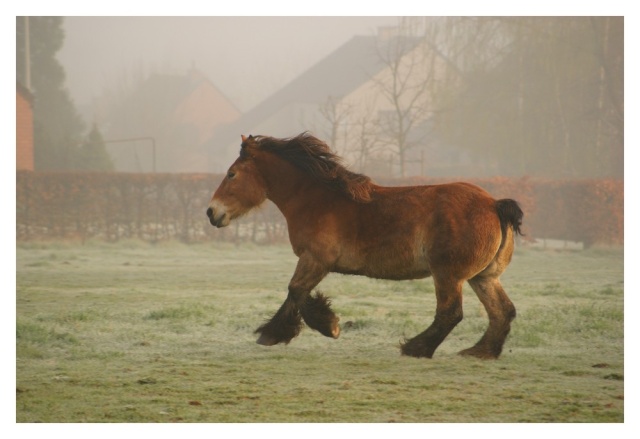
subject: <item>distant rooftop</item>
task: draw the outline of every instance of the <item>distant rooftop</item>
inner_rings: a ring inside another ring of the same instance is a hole
[[[244,133],[282,108],[293,103],[315,104],[320,105],[326,102],[328,97],[341,98],[347,95],[363,84],[370,80],[385,67],[375,45],[382,41],[386,41],[398,37],[391,29],[380,29],[379,36],[355,36],[350,40],[252,109],[235,122],[225,127],[210,141],[216,143],[234,139],[241,134],[269,134],[267,133]]]

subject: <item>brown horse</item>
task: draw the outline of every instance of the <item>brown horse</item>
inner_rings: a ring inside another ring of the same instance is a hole
[[[286,219],[292,248],[299,259],[288,289],[288,296],[274,316],[255,331],[260,334],[257,342],[264,345],[287,344],[300,332],[303,320],[310,327],[329,337],[338,338],[340,332],[339,319],[330,308],[330,301],[320,293],[310,293],[329,272],[367,276],[373,278],[399,280],[433,277],[436,290],[437,303],[434,321],[425,331],[400,345],[403,354],[418,357],[432,357],[437,347],[462,319],[462,286],[465,281],[469,283],[486,309],[489,319],[488,329],[474,346],[459,353],[484,358],[498,358],[516,313],[515,308],[502,287],[499,278],[511,260],[514,247],[514,235],[519,233],[523,214],[517,203],[510,199],[496,200],[481,188],[465,183],[404,187],[384,187],[376,185],[366,176],[349,171],[325,143],[306,133],[292,138],[283,139],[261,136],[242,136],[241,152],[212,198],[206,213],[212,225],[222,227],[269,199],[278,207]]]

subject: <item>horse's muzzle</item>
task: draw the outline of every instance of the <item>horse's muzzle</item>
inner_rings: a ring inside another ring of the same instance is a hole
[[[230,221],[226,212],[225,209],[219,209],[221,208],[215,209],[211,206],[207,209],[206,214],[209,219],[210,223],[214,226],[218,228],[224,227],[228,225]]]

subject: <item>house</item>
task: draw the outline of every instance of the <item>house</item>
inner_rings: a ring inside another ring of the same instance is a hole
[[[17,81],[16,94],[16,166],[17,170],[34,170],[34,135],[33,112],[33,94],[24,86]]]
[[[152,168],[151,144],[155,145],[156,169],[160,172],[206,172],[207,155],[203,146],[206,141],[216,134],[220,126],[231,123],[242,114],[213,83],[193,67],[186,75],[152,74],[145,80],[127,97],[116,105],[112,105],[101,122],[102,131],[110,154],[118,171],[139,172],[149,172]]]
[[[210,153],[209,170],[213,172],[223,172],[237,155],[240,142],[240,135],[266,135],[278,137],[289,137],[314,128],[313,132],[321,138],[324,127],[327,123],[321,112],[321,106],[334,96],[337,100],[341,100],[370,79],[384,68],[377,55],[374,44],[375,37],[356,36],[342,46],[265,100],[237,120],[219,130],[209,141],[207,145]]]
[[[443,55],[425,46],[424,40],[400,35],[396,29],[383,28],[374,36],[355,36],[284,87],[232,123],[220,128],[206,144],[209,154],[209,172],[223,173],[237,156],[240,143],[240,134],[264,135],[288,138],[306,130],[326,141],[354,170],[372,175],[401,176],[428,174],[429,168],[434,166],[455,168],[460,161],[467,160],[463,153],[451,149],[444,151],[444,145],[431,132],[429,93],[416,100],[410,91],[424,85],[416,82],[429,80],[433,88],[441,76],[451,71],[451,66]],[[400,112],[394,101],[400,103],[403,117],[412,117],[410,129],[396,136],[405,136],[401,141],[406,143],[406,150],[400,152],[393,137],[394,123]],[[408,84],[407,89],[395,95],[394,82]]]

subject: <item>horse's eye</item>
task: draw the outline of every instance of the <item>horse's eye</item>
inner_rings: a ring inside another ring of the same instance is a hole
[[[237,174],[233,171],[229,171],[227,175],[228,180],[229,179],[233,179],[235,176]]]

